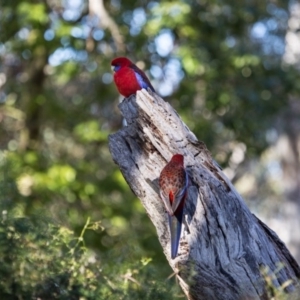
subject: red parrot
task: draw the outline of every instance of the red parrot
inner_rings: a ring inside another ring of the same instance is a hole
[[[111,65],[114,72],[114,80],[118,90],[121,95],[128,97],[137,92],[138,90],[150,88],[154,93],[155,91],[149,80],[143,71],[136,66],[135,64],[125,57],[119,57],[112,60]]]
[[[188,175],[184,168],[184,159],[183,155],[179,154],[175,154],[167,165],[162,170],[159,178],[160,194],[165,206],[168,213],[170,230],[171,238],[171,256],[173,260],[177,255],[181,231],[183,217],[183,213],[185,200],[187,196],[188,182]]]

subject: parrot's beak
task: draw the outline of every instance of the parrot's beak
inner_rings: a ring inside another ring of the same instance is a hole
[[[115,72],[115,66],[112,65],[111,68],[112,71]]]

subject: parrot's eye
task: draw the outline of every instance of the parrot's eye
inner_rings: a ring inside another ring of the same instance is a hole
[[[122,67],[119,65],[114,65],[116,66],[112,66],[112,70],[115,72],[116,72]]]

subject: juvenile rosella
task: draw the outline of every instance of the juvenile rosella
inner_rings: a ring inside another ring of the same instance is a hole
[[[175,154],[172,158],[170,162],[165,166],[161,172],[159,180],[160,192],[161,197],[163,201],[168,214],[170,230],[171,240],[171,256],[173,260],[177,255],[182,226],[184,206],[185,200],[187,196],[188,184],[188,175],[184,168],[184,159],[183,155],[179,154]]]
[[[125,57],[119,57],[112,60],[111,65],[114,72],[114,81],[120,94],[127,98],[133,94],[135,94],[138,90],[150,88],[154,93],[155,91],[149,80],[143,71],[136,66],[135,64]]]

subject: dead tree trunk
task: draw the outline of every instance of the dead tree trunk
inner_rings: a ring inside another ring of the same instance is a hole
[[[197,139],[169,104],[155,94],[150,94],[143,90],[136,95],[124,100],[119,106],[128,126],[109,137],[109,147],[114,160],[119,166],[123,175],[134,193],[140,199],[157,231],[158,237],[170,265],[176,273],[182,288],[188,299],[218,300],[271,299],[268,290],[267,278],[271,278],[272,286],[281,289],[288,293],[293,292],[299,283],[300,268],[285,246],[279,239],[276,234],[251,213],[240,196],[218,166],[211,157],[205,145]],[[167,217],[163,204],[159,196],[158,179],[161,170],[175,153],[183,154],[185,158],[185,165],[192,183],[190,187],[185,209],[189,231],[181,240],[178,257],[173,261],[170,257],[170,242]]]

